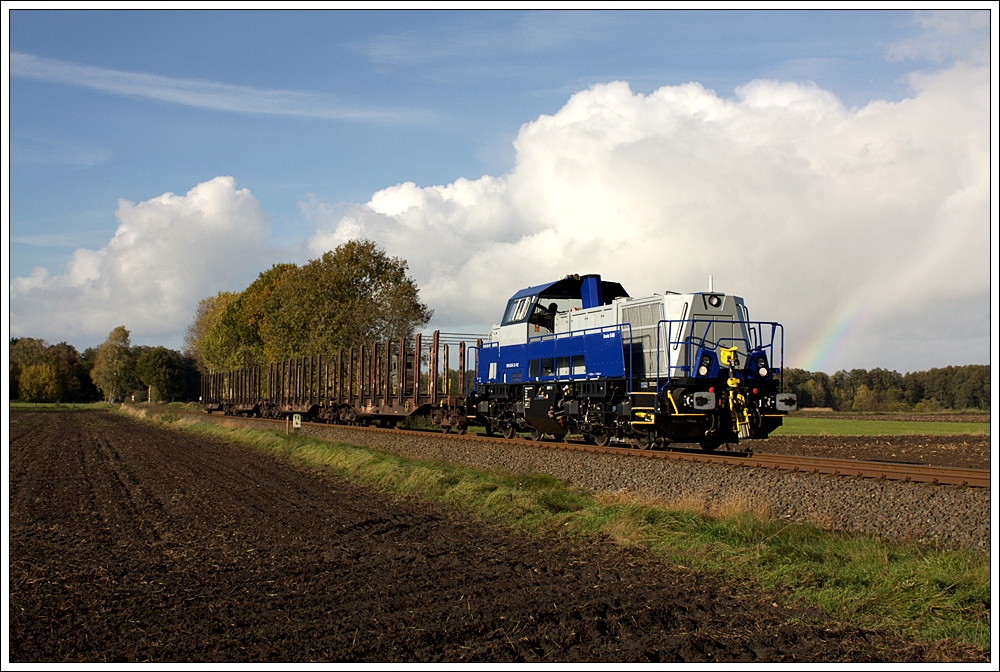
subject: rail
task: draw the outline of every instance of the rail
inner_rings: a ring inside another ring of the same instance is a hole
[[[398,436],[409,434],[446,440],[457,440],[499,444],[534,449],[548,449],[567,450],[645,458],[716,464],[747,468],[758,468],[792,472],[821,474],[831,476],[862,478],[983,488],[991,489],[991,470],[831,458],[726,452],[705,453],[699,450],[656,450],[632,448],[613,444],[605,447],[574,441],[535,441],[519,438],[510,439],[472,434],[451,434],[430,430],[406,430],[332,424],[309,423],[312,428],[364,432],[388,432]],[[283,421],[243,418],[206,416],[211,422],[226,423],[278,423],[283,425]]]

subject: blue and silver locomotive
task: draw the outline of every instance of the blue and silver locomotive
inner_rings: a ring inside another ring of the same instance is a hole
[[[621,284],[602,280],[599,275],[571,276],[557,281],[523,289],[510,298],[500,324],[493,326],[489,341],[480,345],[474,386],[466,405],[469,419],[509,438],[523,430],[536,440],[547,434],[560,438],[574,433],[602,446],[618,440],[643,448],[680,443],[698,443],[705,451],[745,439],[766,438],[796,406],[795,395],[782,392],[783,328],[775,322],[752,322],[742,298],[713,291],[684,294],[671,292],[640,298],[630,297]]]

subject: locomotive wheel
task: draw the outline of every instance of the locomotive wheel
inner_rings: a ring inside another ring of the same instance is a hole
[[[632,442],[633,446],[638,449],[643,450],[649,449],[652,445],[652,441],[651,437],[647,434],[638,434],[632,438]]]
[[[590,435],[591,439],[595,445],[604,447],[609,445],[611,441],[611,436],[610,432],[603,430],[599,430]]]
[[[699,444],[701,448],[704,452],[714,452],[721,446],[721,442],[717,441],[701,441]]]
[[[529,431],[530,440],[535,441],[541,441],[543,437],[543,433],[532,427]]]
[[[502,427],[500,432],[503,438],[510,439],[514,438],[516,435],[516,427],[512,425],[507,425]]]

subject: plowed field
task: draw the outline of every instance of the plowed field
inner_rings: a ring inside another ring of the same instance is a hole
[[[281,462],[248,449],[138,423],[112,413],[11,413],[10,482],[10,653],[12,661],[503,661],[526,660],[597,661],[851,661],[954,659],[963,656],[834,622],[820,614],[786,607],[778,598],[713,576],[699,575],[605,543],[572,543],[554,536],[526,536],[474,521],[435,505],[388,496]]]

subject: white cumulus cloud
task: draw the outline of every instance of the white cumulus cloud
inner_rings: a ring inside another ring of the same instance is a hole
[[[989,74],[987,68],[958,64],[940,72],[911,77],[913,96],[898,102],[875,101],[859,109],[846,109],[835,95],[810,84],[756,80],[736,90],[736,98],[724,98],[696,83],[665,87],[647,95],[634,93],[626,82],[605,83],[575,94],[560,111],[523,125],[515,142],[516,164],[510,173],[426,187],[406,183],[386,188],[344,213],[316,200],[301,206],[318,226],[308,245],[314,256],[351,238],[370,237],[406,260],[441,328],[482,330],[498,319],[506,298],[517,289],[572,273],[597,273],[622,283],[634,297],[655,292],[701,290],[713,273],[717,289],[746,297],[754,318],[785,322],[788,363],[830,370],[847,362],[857,366],[894,366],[905,370],[988,359],[989,279]]]
[[[198,301],[223,289],[241,290],[275,257],[267,243],[271,223],[257,199],[246,189],[236,189],[233,177],[221,176],[197,185],[183,196],[169,193],[137,204],[121,199],[116,214],[119,225],[111,241],[100,250],[77,249],[61,274],[51,276],[45,268],[36,268],[30,276],[11,279],[11,333],[55,340],[66,340],[79,346],[101,342],[115,326],[123,324],[132,331],[135,342],[156,342],[178,347],[184,328],[190,321]]]

